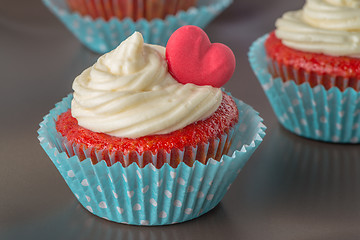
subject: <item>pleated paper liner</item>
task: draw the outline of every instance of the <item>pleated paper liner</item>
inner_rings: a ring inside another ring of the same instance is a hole
[[[142,19],[136,21],[128,17],[121,20],[117,18],[112,18],[108,21],[101,18],[93,19],[89,16],[84,17],[77,13],[71,12],[68,8],[65,0],[43,0],[44,4],[58,17],[73,34],[77,37],[80,42],[93,51],[102,54],[110,51],[119,45],[123,41],[136,31],[141,32],[146,43],[155,44],[165,46],[169,38],[175,30],[185,25],[194,25],[203,28],[219,14],[232,3],[232,0],[203,0],[198,3],[196,7],[192,7],[185,11],[180,11],[175,15],[169,15],[164,19],[154,19],[150,21]]]
[[[127,17],[132,18],[130,19],[138,20],[143,18],[149,20],[156,18],[164,19],[168,15],[174,15],[181,10],[185,11],[192,7],[196,7],[196,0],[124,0],[66,0],[67,3],[71,11],[77,12],[82,16],[90,16],[94,19],[99,18],[103,18],[104,20],[108,20],[115,17],[121,20]]]
[[[309,80],[297,85],[302,80],[297,78],[304,75],[291,69],[292,73],[288,72],[289,68],[282,68],[283,75],[288,76],[293,76],[295,80],[290,80],[283,82],[281,77],[273,78],[268,69],[268,59],[265,52],[264,43],[268,35],[265,35],[254,42],[250,48],[249,54],[249,58],[251,66],[262,86],[279,121],[285,128],[292,132],[301,136],[317,140],[340,143],[360,143],[360,93],[352,87],[346,87],[343,92],[336,86],[327,89],[322,85],[311,86]],[[335,79],[329,81],[335,83]]]
[[[81,161],[77,156],[69,157],[61,148],[62,137],[56,132],[55,123],[57,116],[68,109],[71,99],[71,95],[56,105],[44,119],[38,132],[40,143],[55,165],[80,203],[89,211],[98,216],[115,222],[139,225],[161,225],[177,223],[189,220],[208,212],[218,204],[246,162],[261,142],[264,135],[265,126],[262,124],[262,120],[252,108],[240,101],[236,100],[239,111],[239,122],[234,129],[233,138],[229,151],[229,155],[223,155],[219,161],[211,159],[205,164],[195,160],[192,168],[182,162],[175,168],[165,163],[159,170],[152,164],[147,164],[144,168],[134,163],[124,167],[119,161],[110,166],[104,161],[93,164],[90,158]]]

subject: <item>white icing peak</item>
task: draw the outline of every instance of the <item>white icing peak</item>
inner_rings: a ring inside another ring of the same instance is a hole
[[[215,112],[221,102],[222,94],[220,89],[209,86],[199,86],[192,84],[180,84],[168,73],[164,47],[144,43],[141,33],[136,32],[114,50],[100,57],[96,63],[78,76],[73,82],[74,96],[71,110],[73,115],[78,121],[79,125],[95,132],[100,132],[119,137],[136,138],[147,135],[164,134],[180,129],[196,121],[205,119]]]
[[[337,6],[344,6],[349,7],[356,8],[360,7],[360,1],[358,0],[327,0],[324,2],[328,2],[330,4]]]
[[[282,17],[276,21],[276,36],[281,39],[286,46],[303,51],[322,53],[337,56],[343,56],[360,57],[360,0],[307,0],[302,10],[285,13]]]

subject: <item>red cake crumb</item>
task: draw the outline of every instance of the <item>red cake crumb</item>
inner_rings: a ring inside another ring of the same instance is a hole
[[[87,148],[95,148],[98,150],[105,150],[109,153],[115,152],[120,153],[118,161],[122,162],[122,154],[130,154],[130,158],[136,162],[136,156],[131,157],[132,152],[141,154],[147,152],[158,153],[158,165],[155,167],[160,167],[164,164],[161,161],[161,155],[174,149],[178,149],[185,150],[185,154],[193,154],[186,150],[191,146],[199,146],[200,153],[203,143],[210,143],[210,150],[207,152],[211,153],[213,145],[212,143],[215,138],[220,137],[223,133],[227,133],[232,126],[238,121],[238,110],[234,101],[230,96],[224,93],[221,104],[215,113],[205,120],[196,122],[181,129],[168,134],[146,136],[134,139],[117,137],[102,133],[97,133],[79,126],[77,120],[71,116],[71,109],[60,115],[56,123],[56,127],[57,131],[67,138],[68,141]],[[219,153],[213,152],[211,157],[218,160],[225,153]],[[179,164],[178,157],[174,156],[174,160],[171,164],[174,168]],[[206,163],[208,156],[201,156],[198,150],[199,157],[201,162]],[[225,144],[225,151],[229,149],[230,141]],[[108,157],[104,156],[104,160],[110,165]],[[79,156],[80,160],[85,159],[85,156]],[[96,164],[95,155],[92,162]],[[72,155],[69,151],[67,155]],[[194,164],[189,162],[188,165]]]
[[[331,56],[323,54],[299,51],[285,46],[279,38],[278,39],[273,31],[267,39],[265,43],[265,49],[268,57],[273,61],[269,66],[269,70],[274,77],[281,77],[284,81],[295,80],[297,84],[301,84],[306,81],[310,82],[311,87],[321,84],[327,89],[336,86],[343,92],[349,86],[359,91],[360,67],[360,59],[343,56]],[[279,63],[279,68],[274,68],[274,62]],[[285,67],[288,71],[283,71]],[[335,78],[335,82],[330,80]],[[307,74],[309,77],[305,78]]]

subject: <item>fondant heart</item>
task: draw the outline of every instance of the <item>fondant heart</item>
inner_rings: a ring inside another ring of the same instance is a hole
[[[168,41],[166,48],[166,57],[168,64],[168,69],[171,75],[179,82],[184,84],[191,83],[198,85],[210,85],[214,87],[221,87],[230,79],[234,72],[236,63],[234,54],[226,45],[219,43],[211,43],[205,32],[199,27],[189,25],[180,28],[174,32]]]

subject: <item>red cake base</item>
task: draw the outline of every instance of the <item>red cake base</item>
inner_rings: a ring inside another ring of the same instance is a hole
[[[277,38],[273,31],[269,36],[265,43],[265,48],[267,55],[269,58],[269,70],[273,77],[281,77],[283,81],[294,80],[298,85],[308,81],[311,87],[322,85],[328,90],[332,87],[337,87],[342,91],[349,87],[351,87],[358,91],[360,88],[360,59],[343,56],[338,57],[315,53],[305,52],[290,48],[284,45],[281,40]]]
[[[145,161],[142,165],[142,167],[153,161],[150,154],[157,154],[157,160],[156,167],[159,168],[164,164],[164,155],[171,152],[170,166],[175,167],[182,161],[191,166],[193,165],[194,153],[191,147],[198,146],[195,159],[204,163],[211,157],[217,160],[219,160],[223,154],[227,154],[230,144],[230,139],[227,139],[225,143],[219,143],[225,145],[222,151],[218,151],[215,142],[215,138],[220,138],[223,133],[227,134],[230,128],[234,126],[238,120],[238,110],[234,101],[230,96],[224,93],[221,104],[214,114],[205,120],[196,122],[181,129],[168,134],[146,136],[134,139],[116,137],[101,133],[97,133],[79,126],[77,120],[71,116],[71,109],[60,115],[56,123],[56,129],[63,136],[81,152],[75,154],[82,160],[86,158],[82,149],[92,148],[98,151],[103,150],[102,159],[106,161],[108,165],[112,165],[108,155],[115,154],[115,162],[121,162],[125,167],[124,156],[129,154],[129,162],[138,162],[138,157],[137,153],[144,156],[148,153],[149,157],[144,157]],[[93,151],[91,158],[95,165],[99,160]],[[173,150],[183,150],[186,151],[182,160],[178,155],[178,151]],[[67,151],[70,158],[76,153]],[[209,143],[209,149],[205,151],[205,144]]]

